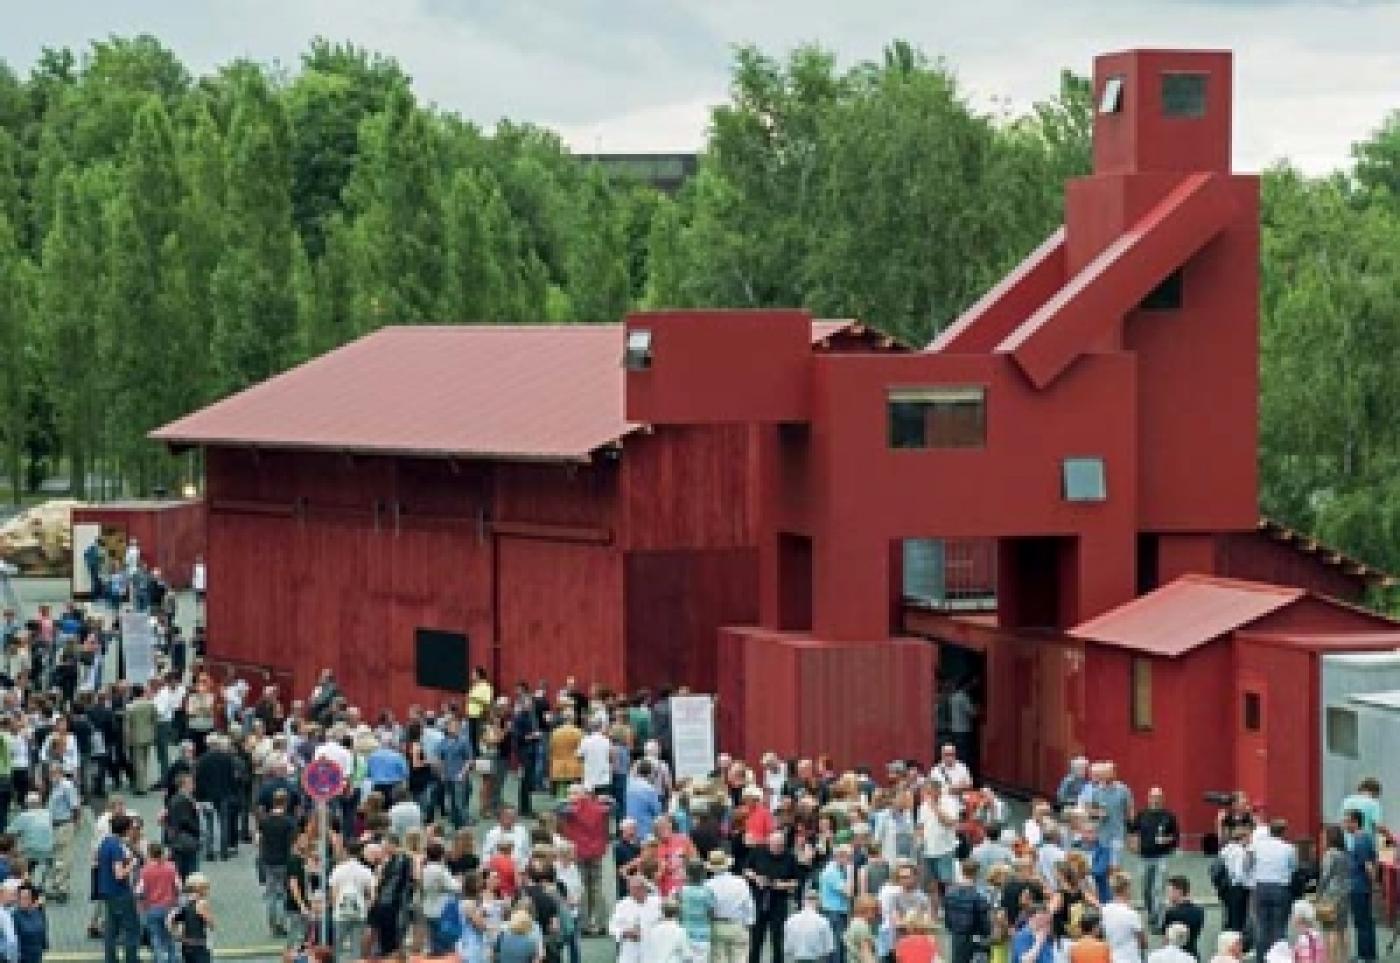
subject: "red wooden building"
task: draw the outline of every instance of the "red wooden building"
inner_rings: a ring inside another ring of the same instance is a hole
[[[351,697],[371,710],[442,697],[415,684],[414,636],[420,628],[465,634],[472,663],[486,666],[501,683],[565,676],[627,687],[685,682],[704,690],[714,687],[716,627],[755,619],[757,591],[750,430],[741,425],[651,428],[624,418],[620,325],[389,327],[157,431],[169,445],[205,447],[208,538],[210,659],[258,677],[290,675],[295,692],[306,692],[322,667],[334,667]],[[893,348],[889,340],[852,322],[820,322],[804,329],[806,351]]]
[[[91,541],[99,538],[117,564],[121,563],[127,543],[133,539],[137,541],[144,561],[153,568],[160,569],[163,577],[174,589],[189,588],[195,558],[203,551],[206,539],[204,502],[197,500],[152,499],[118,501],[74,507],[72,516],[75,587],[83,566],[83,552]],[[87,593],[87,578],[84,570],[81,579],[83,594]]]
[[[749,755],[766,748],[805,754],[836,750],[839,762],[930,755],[935,673],[924,672],[909,635],[933,640],[942,670],[975,676],[984,706],[981,749],[987,778],[1025,788],[1052,790],[1074,753],[1118,760],[1140,793],[1160,782],[1196,830],[1207,820],[1202,793],[1245,785],[1297,820],[1317,818],[1315,786],[1295,775],[1319,771],[1316,685],[1281,690],[1286,678],[1316,679],[1314,652],[1400,647],[1400,632],[1386,620],[1288,589],[1200,581],[1189,576],[1252,575],[1352,595],[1370,573],[1260,524],[1256,500],[1258,178],[1230,172],[1232,62],[1226,52],[1135,51],[1099,57],[1095,64],[1094,171],[1067,184],[1064,226],[922,353],[817,355],[806,349],[807,318],[799,313],[669,312],[628,318],[627,417],[654,425],[749,424],[759,431],[759,623],[721,631],[721,698],[728,741]],[[905,612],[901,574],[909,542],[959,544],[978,539],[995,541],[995,600],[989,614]],[[1269,601],[1236,619],[1211,615],[1218,596]],[[1213,764],[1187,765],[1193,735],[1212,744]],[[1127,623],[1135,632],[1096,632],[1095,627]],[[1160,616],[1160,634],[1139,637]]]
[[[675,311],[631,315],[622,326],[387,329],[158,431],[158,439],[206,447],[212,652],[226,659],[291,671],[302,690],[322,665],[336,665],[358,702],[399,707],[431,695],[415,686],[411,642],[417,628],[458,630],[500,681],[565,675],[631,686],[681,681],[720,692],[721,744],[744,755],[831,753],[843,766],[932,753],[937,674],[972,680],[980,693],[982,774],[1018,788],[1052,790],[1072,754],[1116,759],[1139,794],[1160,783],[1193,831],[1205,828],[1204,792],[1243,786],[1295,821],[1317,820],[1318,653],[1400,648],[1396,625],[1326,597],[1357,600],[1377,574],[1257,515],[1258,178],[1230,172],[1232,58],[1226,52],[1152,51],[1113,53],[1095,61],[1094,173],[1067,184],[1064,226],[922,352],[905,352],[853,324],[815,323],[804,311]],[[961,607],[906,603],[906,561],[914,559],[950,588],[957,563]],[[1192,755],[1193,740],[1210,740],[1209,762]]]

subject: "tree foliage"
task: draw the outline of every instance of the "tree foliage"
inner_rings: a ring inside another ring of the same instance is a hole
[[[876,60],[843,68],[830,51],[807,45],[778,58],[747,46],[736,51],[728,100],[714,110],[699,171],[673,198],[577,161],[554,133],[517,118],[484,129],[415,101],[410,80],[391,57],[318,38],[290,73],[241,59],[196,78],[154,37],[106,37],[82,51],[44,49],[26,77],[0,64],[0,465],[12,486],[65,470],[76,491],[146,491],[184,481],[189,467],[144,439],[150,427],[389,323],[614,321],[631,308],[803,306],[826,316],[858,316],[917,345],[926,342],[1060,222],[1063,180],[1088,170],[1092,96],[1085,78],[1063,73],[1057,95],[1022,112],[974,107],[950,65],[896,41]],[[1263,176],[1261,500],[1266,511],[1389,568],[1400,569],[1400,404],[1389,383],[1400,357],[1400,112],[1354,149],[1352,168],[1312,179],[1282,165]]]

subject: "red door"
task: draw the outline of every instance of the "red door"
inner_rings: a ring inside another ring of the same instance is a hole
[[[1245,791],[1256,805],[1268,802],[1268,742],[1267,735],[1269,718],[1267,682],[1261,674],[1247,671],[1241,673],[1238,681],[1236,705],[1236,776],[1239,789]]]

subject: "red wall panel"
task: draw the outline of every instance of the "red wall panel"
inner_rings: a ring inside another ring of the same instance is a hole
[[[623,542],[628,549],[725,548],[743,547],[755,545],[755,517],[753,477],[756,461],[751,429],[741,425],[663,427],[650,434],[635,434],[625,439],[621,470],[621,514],[624,521]]]
[[[1237,670],[1259,673],[1268,688],[1264,722],[1268,749],[1267,770],[1268,789],[1263,801],[1267,817],[1288,819],[1292,836],[1311,835],[1320,824],[1320,773],[1318,687],[1316,656],[1309,651],[1281,646],[1264,645],[1235,640]],[[1236,731],[1240,725],[1241,706],[1235,705],[1232,691],[1231,732]]]
[[[72,516],[72,523],[93,523],[125,531],[128,539],[135,538],[141,547],[143,559],[154,568],[159,568],[164,578],[175,589],[185,589],[189,587],[195,557],[204,552],[206,540],[206,511],[204,501],[190,501],[172,504],[113,503],[74,508]]]
[[[624,592],[626,601],[627,683],[629,688],[687,685],[695,692],[716,692],[716,638],[720,626],[752,623],[757,617],[757,562],[755,549],[741,548],[705,551],[628,552],[624,570]]]
[[[547,679],[556,684],[572,674],[585,686],[594,682],[617,688],[626,683],[622,555],[615,547],[504,537],[498,537],[500,662],[500,680],[503,685]]]
[[[1320,594],[1355,603],[1365,601],[1366,580],[1345,573],[1340,565],[1327,564],[1324,559],[1330,550],[1323,548],[1315,552],[1305,552],[1301,548],[1272,539],[1264,532],[1255,531],[1246,533],[1231,533],[1218,536],[1221,574],[1229,577],[1302,587]]]

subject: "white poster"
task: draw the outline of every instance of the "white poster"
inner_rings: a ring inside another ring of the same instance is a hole
[[[155,674],[155,635],[149,614],[134,612],[123,612],[120,618],[120,628],[126,680],[132,683],[146,684]]]
[[[714,771],[716,763],[714,717],[714,698],[708,694],[670,697],[674,778],[709,776]]]

